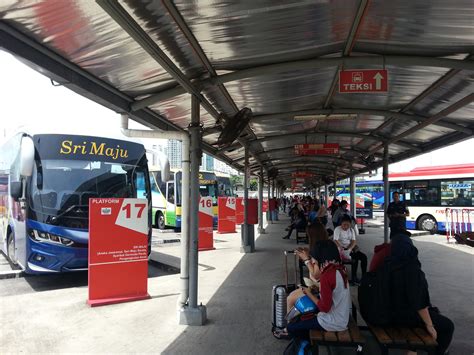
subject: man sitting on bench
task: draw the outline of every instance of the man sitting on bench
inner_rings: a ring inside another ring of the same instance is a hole
[[[294,229],[301,230],[305,230],[307,225],[307,222],[303,207],[299,204],[298,204],[296,209],[293,209],[292,223],[290,224],[288,233],[287,235],[282,238],[284,239],[289,239]]]
[[[353,284],[358,284],[359,280],[357,278],[357,271],[359,260],[361,264],[362,276],[365,275],[367,268],[367,256],[359,250],[356,241],[356,230],[352,226],[352,218],[348,215],[343,215],[341,218],[341,225],[335,228],[333,238],[340,250],[343,259],[352,260],[351,269],[351,275],[352,273],[351,282]]]

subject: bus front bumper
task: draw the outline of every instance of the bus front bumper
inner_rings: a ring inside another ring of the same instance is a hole
[[[37,242],[31,239],[29,240],[31,253],[28,258],[25,272],[31,274],[40,274],[88,270],[88,247],[71,247],[46,243],[44,242]]]

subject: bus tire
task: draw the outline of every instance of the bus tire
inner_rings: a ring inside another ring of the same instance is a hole
[[[429,215],[422,215],[418,220],[417,225],[417,229],[427,231],[431,233],[429,234],[435,234],[438,230],[437,226],[437,222],[435,218],[433,216]]]
[[[14,233],[15,232],[11,231],[8,233],[7,242],[7,255],[9,260],[12,265],[18,265],[17,261],[15,257],[15,242]]]
[[[163,213],[160,211],[158,211],[155,216],[155,224],[158,229],[163,230],[165,229],[165,219]]]

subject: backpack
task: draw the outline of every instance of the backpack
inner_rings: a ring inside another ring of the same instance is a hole
[[[390,324],[392,320],[390,296],[390,263],[388,260],[374,272],[368,272],[364,275],[358,288],[358,297],[360,313],[366,322],[372,325],[382,326]]]
[[[285,349],[283,354],[286,355],[310,355],[312,354],[311,345],[308,340],[305,340],[300,338],[294,337]]]

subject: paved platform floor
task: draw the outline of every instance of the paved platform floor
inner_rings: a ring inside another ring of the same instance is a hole
[[[175,354],[281,354],[288,342],[274,339],[271,334],[271,286],[284,281],[282,250],[296,248],[295,240],[281,240],[288,221],[284,216],[283,220],[267,226],[267,234],[259,236],[256,242],[257,252],[245,255],[240,253],[240,234],[215,234],[215,250],[199,253],[199,299],[208,309],[208,324],[202,327],[177,326],[176,305],[179,289],[179,274],[165,275],[157,274],[149,278],[149,292],[152,298],[148,300],[93,308],[86,306],[87,286],[82,278],[77,282],[72,279],[67,287],[49,287],[45,289],[34,289],[31,279],[0,280],[0,353],[152,353]],[[474,354],[474,343],[472,332],[474,310],[472,306],[474,265],[472,254],[468,251],[445,246],[438,240],[429,240],[432,236],[424,236],[416,243],[420,251],[420,258],[429,281],[432,300],[444,313],[452,318],[457,327],[451,354]],[[361,248],[370,256],[374,245],[382,242],[382,228],[367,228],[367,234],[360,237]],[[156,246],[154,257],[160,259],[160,254],[166,254],[167,259],[176,264],[179,260],[179,246]],[[14,292],[21,282],[28,282],[32,292]],[[365,349],[367,354],[378,354],[377,349],[371,341]],[[338,353],[354,353],[347,350]]]

